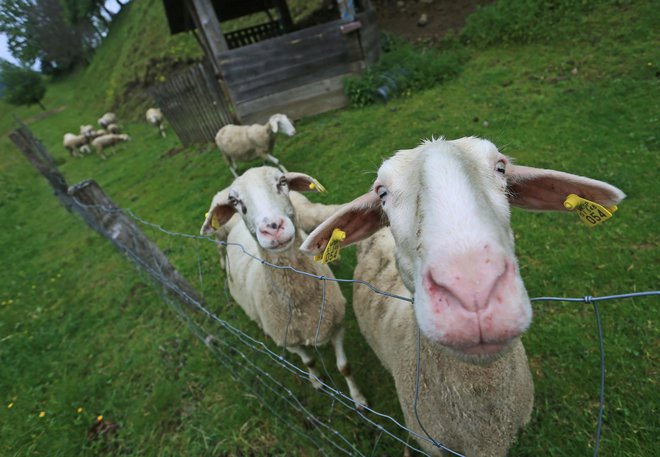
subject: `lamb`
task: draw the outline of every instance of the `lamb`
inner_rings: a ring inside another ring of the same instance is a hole
[[[242,126],[230,124],[221,128],[216,135],[215,142],[227,162],[234,177],[238,177],[235,160],[249,161],[260,157],[273,163],[284,172],[287,171],[272,154],[275,141],[275,134],[280,131],[289,136],[293,136],[296,132],[294,126],[286,115],[280,114],[274,114],[269,119],[267,123],[263,125],[257,124]]]
[[[301,270],[332,278],[332,272],[327,266],[316,264],[296,249],[305,235],[297,226],[298,220],[289,195],[290,191],[310,191],[313,187],[320,189],[317,181],[302,173],[283,173],[274,167],[260,167],[248,170],[228,187],[215,195],[201,230],[201,234],[208,234],[228,223],[236,211],[242,219],[229,228],[226,262],[229,267],[227,275],[230,293],[250,318],[257,323],[276,344],[299,356],[308,369],[310,380],[315,388],[320,388],[320,373],[314,366],[315,361],[305,346],[332,343],[336,357],[337,367],[347,381],[350,395],[359,408],[367,402],[352,377],[343,346],[345,300],[336,282],[317,280],[286,269],[271,268],[248,256],[240,248],[231,248],[235,244],[242,246],[249,253],[274,264],[291,266]]]
[[[110,133],[95,138],[92,142],[92,146],[93,146],[100,157],[104,160],[107,158],[103,152],[104,147],[112,146],[120,142],[126,141],[130,141],[130,137],[126,134],[114,134]]]
[[[81,152],[85,152],[88,153],[89,149],[87,145],[88,141],[87,137],[83,135],[76,135],[72,133],[65,133],[63,137],[63,145],[69,152],[72,157],[82,157]]]
[[[146,112],[146,119],[148,123],[158,128],[162,137],[165,138],[166,136],[165,130],[163,122],[164,120],[164,116],[159,108],[149,108]]]
[[[533,383],[521,337],[531,322],[532,310],[514,252],[514,239],[510,223],[510,205],[532,210],[561,211],[567,195],[574,193],[607,207],[616,204],[626,196],[619,189],[600,181],[556,171],[514,165],[490,141],[471,137],[452,141],[430,140],[412,150],[402,150],[381,165],[371,191],[348,204],[314,230],[300,248],[311,255],[323,251],[334,228],[341,228],[347,235],[342,245],[359,242],[355,277],[395,294],[414,298],[413,304],[375,294],[360,285],[355,285],[353,304],[362,335],[393,377],[407,427],[421,436],[429,435],[449,448],[468,456],[505,456],[518,431],[529,422],[533,405]],[[420,446],[429,454],[440,455],[440,448],[419,438]],[[419,340],[419,392],[416,391]]]
[[[102,117],[98,119],[98,123],[101,128],[107,128],[109,124],[117,123],[117,119],[115,114],[111,112],[106,112]]]

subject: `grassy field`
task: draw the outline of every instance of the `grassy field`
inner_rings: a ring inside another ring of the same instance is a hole
[[[318,455],[318,445],[291,431],[266,405],[311,434],[319,432],[276,395],[268,395],[237,356],[220,364],[164,301],[158,290],[106,241],[58,204],[49,188],[8,139],[16,115],[26,121],[55,157],[69,184],[93,177],[118,205],[176,232],[197,233],[214,192],[230,183],[230,174],[219,154],[206,144],[166,154],[179,144],[171,132],[165,140],[140,120],[146,99],[124,100],[121,89],[143,78],[152,56],[186,60],[197,52],[185,38],[165,41],[161,1],[143,0],[124,9],[89,69],[50,84],[45,103],[53,112],[46,116],[36,108],[14,108],[0,103],[0,450],[2,456],[146,455],[151,456]],[[659,138],[658,75],[660,62],[657,2],[612,1],[556,25],[552,36],[522,44],[467,45],[469,57],[458,76],[440,86],[379,105],[324,114],[297,122],[297,136],[278,140],[275,153],[289,169],[313,174],[330,190],[320,202],[343,203],[366,191],[381,160],[400,148],[408,148],[433,135],[454,138],[471,134],[488,138],[521,164],[557,169],[608,181],[624,190],[628,196],[610,223],[589,230],[574,215],[526,213],[515,209],[512,217],[521,268],[530,296],[594,296],[658,289],[658,168]],[[586,304],[536,303],[533,325],[524,337],[537,393],[532,421],[509,454],[513,456],[565,456],[592,455],[598,406],[599,354],[593,310]],[[601,305],[607,366],[606,403],[600,456],[653,456],[658,454],[658,299],[610,301]],[[170,237],[152,228],[145,229],[195,287],[203,290],[208,308],[258,339],[263,336],[236,306],[226,304],[222,277],[213,244]],[[72,160],[61,146],[62,133],[92,122],[117,102],[132,140],[105,162],[94,155]],[[364,342],[349,309],[347,320],[347,351],[357,379],[375,410],[400,418],[392,383]],[[253,361],[294,392],[311,412],[326,419],[368,456],[378,436],[291,375],[255,356]],[[350,249],[335,270],[337,277],[350,278],[354,257]],[[402,447],[383,438],[374,455],[401,455]],[[224,336],[226,332],[211,321],[199,321],[212,332]],[[325,361],[334,377],[334,358],[324,349]],[[106,427],[119,428],[100,434],[97,428],[100,414]],[[242,380],[238,383],[229,375],[231,367]]]

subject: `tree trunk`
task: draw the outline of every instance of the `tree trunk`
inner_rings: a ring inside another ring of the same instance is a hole
[[[43,111],[46,111],[46,107],[44,106],[40,100],[35,100],[35,103],[39,105]]]

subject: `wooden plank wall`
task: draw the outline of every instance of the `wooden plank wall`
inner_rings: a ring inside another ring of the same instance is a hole
[[[297,118],[345,106],[348,101],[344,94],[341,80],[346,76],[363,71],[367,65],[377,59],[380,46],[374,11],[367,11],[356,18],[363,24],[361,29],[345,34],[341,32],[342,21],[338,20],[308,28],[250,45],[217,54],[216,58],[241,123],[263,122],[274,112],[283,112],[293,118]]]
[[[174,76],[164,83],[151,88],[150,92],[157,106],[162,110],[163,114],[183,145],[212,142],[218,130],[224,125],[235,122],[234,114],[211,70],[200,63]]]

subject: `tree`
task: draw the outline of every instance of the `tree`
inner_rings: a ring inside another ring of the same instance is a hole
[[[9,48],[13,56],[24,65],[31,66],[40,61],[43,67],[58,71],[67,70],[82,62],[88,61],[90,56],[107,32],[109,25],[108,20],[112,15],[105,6],[105,0],[0,0],[0,32],[7,35]]]
[[[45,111],[45,107],[41,102],[46,92],[46,86],[42,77],[40,74],[27,68],[22,68],[14,65],[6,61],[0,61],[0,84],[4,86],[3,99],[14,106],[38,104]]]

